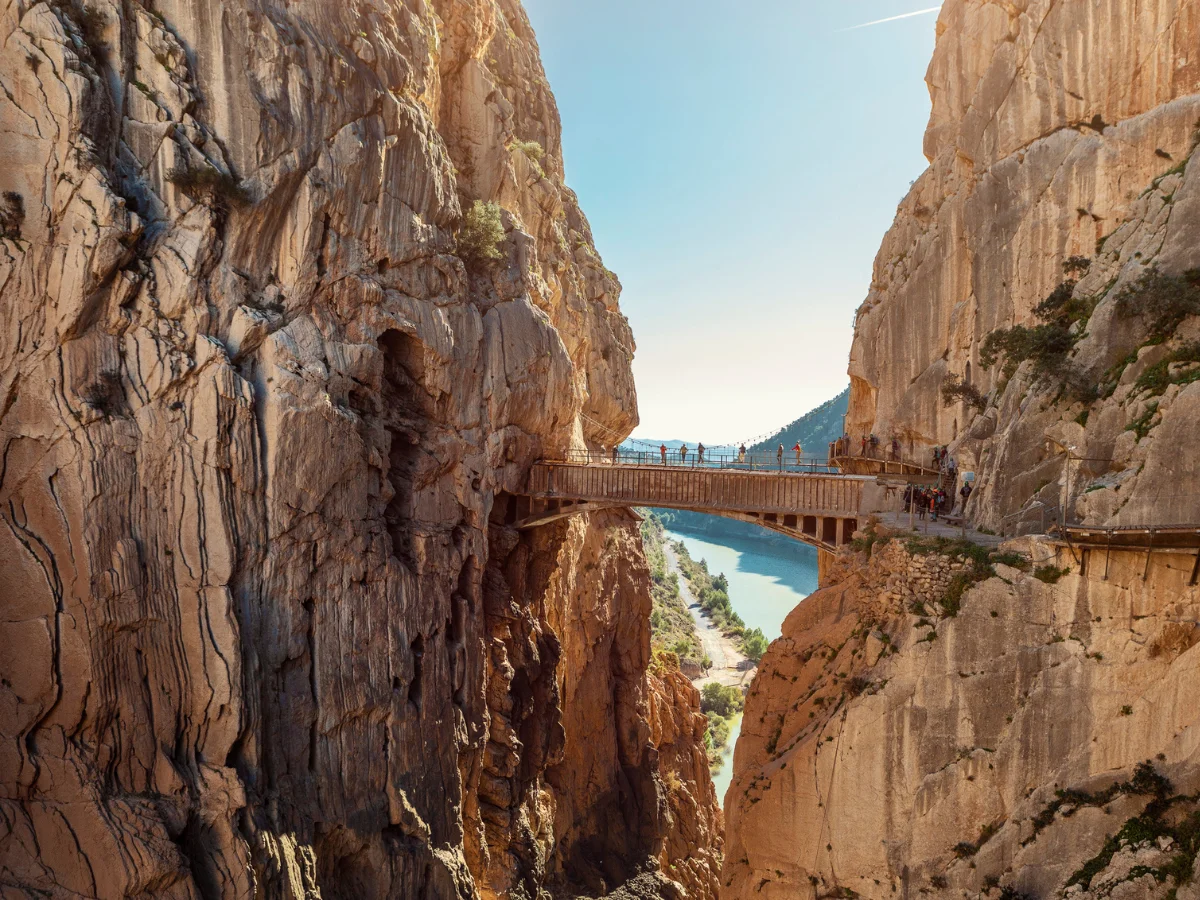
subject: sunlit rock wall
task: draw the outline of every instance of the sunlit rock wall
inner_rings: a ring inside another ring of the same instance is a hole
[[[1200,461],[1192,431],[1200,388],[1182,383],[1159,398],[1135,386],[1149,364],[1145,324],[1115,316],[1118,295],[1152,265],[1174,275],[1200,265],[1197,173],[1193,164],[1200,113],[1200,11],[1188,1],[1072,3],[1038,0],[1007,5],[977,0],[949,0],[939,14],[937,46],[927,75],[933,106],[923,148],[931,164],[903,201],[877,256],[870,293],[859,310],[851,359],[850,433],[900,437],[906,454],[923,460],[932,444],[950,444],[962,470],[981,474],[971,516],[995,529],[1033,528],[1042,508],[1059,508],[1068,500],[1062,452],[1044,440],[1047,434],[1089,461],[1071,467],[1071,498],[1097,492],[1074,511],[1089,522],[1135,523],[1200,520]],[[1078,383],[1106,388],[1085,403],[1062,391],[1062,379],[1035,378],[1026,363],[1010,381],[980,365],[980,349],[989,332],[1016,324],[1035,324],[1034,308],[1067,278],[1062,264],[1076,255],[1091,261],[1074,294],[1100,300],[1070,361]],[[949,375],[964,379],[987,397],[986,411],[943,399],[940,389]],[[1185,322],[1162,355],[1200,336],[1195,320]],[[1139,364],[1125,363],[1141,350]]]
[[[558,117],[527,18],[514,0],[352,2],[17,0],[0,9],[0,885],[55,896],[301,897],[532,896],[544,886],[605,892],[631,879],[670,890],[659,869],[683,860],[668,784],[682,782],[699,810],[704,864],[676,877],[708,897],[721,841],[711,781],[685,758],[697,748],[695,693],[665,691],[648,673],[647,580],[634,529],[616,513],[521,536],[507,524],[508,502],[538,456],[627,434],[636,422],[631,333],[572,192],[564,186]],[[503,207],[499,259],[466,268],[454,238],[465,211],[478,199]]]

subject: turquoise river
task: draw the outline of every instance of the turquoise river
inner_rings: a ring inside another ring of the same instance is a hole
[[[749,628],[759,627],[770,641],[780,636],[782,622],[792,610],[817,587],[817,552],[812,546],[777,539],[765,534],[760,538],[750,534],[744,537],[724,530],[704,534],[672,528],[666,532],[669,539],[682,541],[693,559],[706,559],[711,574],[722,572],[728,577],[730,602]],[[732,775],[732,751],[739,732],[741,719],[737,718],[721,768],[714,777],[718,797],[722,803]]]

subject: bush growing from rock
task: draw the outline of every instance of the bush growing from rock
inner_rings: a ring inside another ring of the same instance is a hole
[[[1137,281],[1124,287],[1117,297],[1115,311],[1121,318],[1140,318],[1148,325],[1151,339],[1166,340],[1187,316],[1200,314],[1200,269],[1190,269],[1179,275],[1169,275],[1162,272],[1156,267],[1149,267]]]
[[[503,254],[499,247],[505,236],[500,214],[500,207],[495,203],[476,200],[463,217],[457,236],[458,254],[471,269],[478,269],[484,267],[491,261],[501,259]]]
[[[987,406],[987,397],[973,386],[964,382],[959,376],[952,374],[947,376],[941,387],[941,394],[944,405],[949,406],[956,402],[963,402],[978,412],[982,412]]]

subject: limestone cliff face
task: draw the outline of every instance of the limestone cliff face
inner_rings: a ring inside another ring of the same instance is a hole
[[[1071,468],[1071,498],[1084,497],[1075,512],[1086,521],[1120,524],[1196,521],[1200,515],[1194,430],[1200,388],[1181,376],[1159,396],[1137,384],[1146,369],[1199,336],[1194,317],[1158,350],[1150,347],[1144,323],[1117,316],[1117,297],[1151,267],[1173,275],[1200,265],[1196,128],[1200,118],[1200,60],[1195,51],[1200,23],[1195,5],[1184,0],[1150,3],[1127,0],[1098,4],[1038,0],[1009,4],[970,0],[948,0],[939,15],[937,45],[927,78],[934,105],[924,144],[930,165],[905,198],[877,256],[871,292],[859,311],[850,365],[852,389],[848,426],[853,434],[897,435],[914,456],[935,444],[951,444],[963,467],[981,474],[971,514],[995,529],[1034,525],[1042,509],[1067,501],[1063,458],[1043,441],[1047,434],[1089,461]],[[989,333],[1016,324],[1033,325],[1035,307],[1067,279],[1063,264],[1073,256],[1089,260],[1086,271],[1073,274],[1075,299],[1096,304],[1069,359],[1074,381],[1090,390],[1063,392],[1063,378],[1039,378],[1027,363],[1007,382],[996,365],[984,372],[979,353]],[[985,411],[942,400],[940,389],[950,375],[964,379],[988,397]]]
[[[1144,554],[1113,553],[1107,582],[1098,571],[1081,577],[1067,550],[1034,542],[1016,546],[1040,564],[1058,563],[1076,569],[1052,585],[1000,563],[996,575],[968,591],[955,618],[939,614],[937,604],[960,564],[936,554],[913,556],[898,539],[871,555],[850,554],[831,568],[829,584],[792,612],[765,657],[748,698],[726,808],[729,824],[722,897],[1000,897],[1002,888],[1036,898],[1060,896],[1075,874],[1090,864],[1092,895],[1130,898],[1193,897],[1181,884],[1193,864],[1197,846],[1183,847],[1165,832],[1195,813],[1200,779],[1200,719],[1192,698],[1200,686],[1200,592],[1177,557],[1156,557],[1143,582]],[[1105,840],[1120,833],[1127,841],[1118,854]]]
[[[0,610],[0,885],[59,896],[535,896],[541,889],[607,891],[633,878],[647,890],[670,889],[657,866],[708,897],[720,843],[710,781],[688,758],[699,751],[693,696],[648,674],[647,578],[634,530],[614,513],[521,535],[508,525],[509,500],[538,456],[629,431],[636,421],[631,332],[617,305],[619,285],[596,256],[587,223],[563,180],[558,118],[526,16],[514,0],[354,2],[14,0],[0,10]],[[478,199],[503,207],[500,258],[466,268],[454,238],[465,209]],[[674,783],[694,798],[704,863],[683,871]]]

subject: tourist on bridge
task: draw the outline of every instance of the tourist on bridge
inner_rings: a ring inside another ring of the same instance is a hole
[[[602,464],[603,459],[606,454],[606,447],[602,442],[599,446],[598,456],[601,463]]]
[[[738,452],[738,460],[739,464],[744,464],[746,455],[746,448],[743,442],[740,446]]]
[[[612,458],[612,464],[617,465],[618,461],[619,449],[619,445],[614,445],[611,452]]]
[[[796,465],[800,466],[802,462],[802,454],[803,452],[801,443],[798,440],[792,448],[795,454]]]
[[[932,453],[932,460],[933,468],[939,468],[941,455],[941,448],[938,446],[934,446]]]
[[[777,458],[779,470],[782,472],[783,468],[783,463],[784,445],[780,443],[777,450]]]
[[[877,437],[874,433],[871,433],[869,438],[870,456],[873,458],[877,457],[879,441]]]
[[[704,446],[702,443],[698,443],[697,450],[697,459],[699,465],[703,465],[704,461],[704,453],[706,448]]]
[[[861,456],[865,458],[867,455],[868,435],[864,434],[861,439]]]
[[[900,443],[897,437],[893,436],[891,443],[891,459],[894,461],[900,461]]]
[[[667,448],[665,444],[660,445],[660,452],[663,464],[666,465],[667,463]]]
[[[682,443],[679,450],[681,460],[681,464],[686,465],[686,460],[688,449],[686,443]]]

